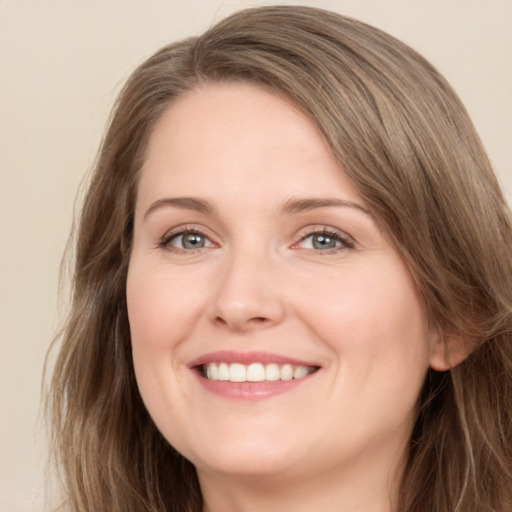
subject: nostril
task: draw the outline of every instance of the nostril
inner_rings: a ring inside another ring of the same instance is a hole
[[[220,326],[229,327],[237,331],[243,331],[252,327],[262,326],[268,323],[270,319],[266,317],[262,316],[249,317],[248,319],[226,318],[222,316],[217,316],[214,321]]]
[[[246,320],[246,322],[263,323],[267,321],[268,319],[265,317],[253,317]],[[219,323],[224,324],[228,324],[228,323],[225,319],[220,316],[217,316],[215,320]]]

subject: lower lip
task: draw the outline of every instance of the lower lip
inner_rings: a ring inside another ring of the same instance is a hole
[[[283,381],[242,382],[238,383],[229,381],[210,380],[202,376],[195,370],[196,375],[203,387],[210,392],[232,400],[251,401],[261,400],[285,393],[294,389],[311,379],[317,372],[314,372],[302,378]]]

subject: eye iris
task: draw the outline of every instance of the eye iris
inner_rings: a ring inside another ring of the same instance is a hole
[[[312,244],[315,249],[328,249],[335,248],[337,243],[336,239],[328,235],[322,234],[318,234],[313,236]]]
[[[204,236],[197,233],[189,233],[182,236],[182,244],[184,248],[189,249],[201,248],[205,246],[205,241]]]

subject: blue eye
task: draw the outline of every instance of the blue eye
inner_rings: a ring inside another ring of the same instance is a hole
[[[206,244],[206,238],[202,235],[198,233],[189,233],[180,235],[171,240],[171,244],[186,249],[195,249],[204,247]]]
[[[340,234],[326,231],[322,231],[309,234],[303,237],[302,238],[299,246],[304,249],[320,251],[332,251],[341,250],[345,248],[352,248],[353,244],[352,242]]]
[[[160,246],[172,249],[191,250],[199,249],[213,246],[212,242],[204,235],[195,231],[188,231],[173,234],[164,237],[161,242]]]
[[[332,249],[340,245],[340,241],[330,235],[324,234],[315,234],[310,236],[303,240],[310,239],[310,243],[312,248],[322,250],[328,249]]]

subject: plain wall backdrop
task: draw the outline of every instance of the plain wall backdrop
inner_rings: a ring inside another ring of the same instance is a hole
[[[167,42],[198,33],[234,10],[255,5],[293,3],[327,8],[366,21],[405,41],[432,62],[451,82],[469,111],[510,200],[512,196],[511,136],[512,130],[512,0],[322,0],[286,2],[195,0],[0,0],[0,294],[0,512],[43,511],[45,444],[44,424],[39,416],[43,364],[47,349],[66,309],[66,295],[58,306],[58,269],[71,226],[76,192],[83,175],[91,167],[114,96],[135,66]]]

